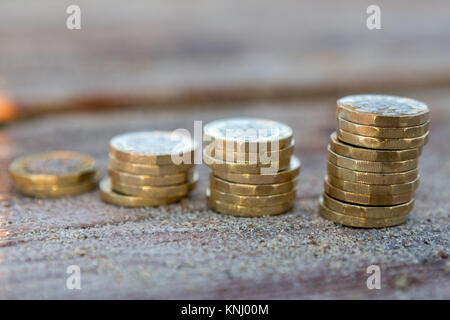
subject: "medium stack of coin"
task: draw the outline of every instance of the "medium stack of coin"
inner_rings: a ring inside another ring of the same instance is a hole
[[[328,150],[327,174],[324,184],[325,191],[320,200],[320,213],[326,218],[341,224],[354,227],[375,228],[393,226],[405,222],[414,204],[414,194],[419,184],[418,161],[422,148],[427,142],[429,130],[429,108],[423,103],[413,99],[384,95],[356,95],[342,98],[337,103],[337,132],[331,135]]]
[[[156,206],[177,202],[194,189],[198,180],[198,175],[194,168],[194,155],[196,144],[192,138],[174,131],[147,131],[126,133],[113,137],[110,142],[109,165],[108,169],[109,176],[100,182],[100,194],[104,201],[120,206],[133,207]]]
[[[97,186],[99,178],[98,170],[95,159],[87,155],[70,151],[54,151],[50,152],[31,155],[19,158],[13,161],[10,166],[9,170],[16,189],[23,194],[40,198],[53,198],[80,194],[92,190]]]
[[[292,128],[284,124],[269,120],[253,118],[232,118],[214,121],[204,126],[204,138],[208,143],[203,152],[203,159],[206,165],[212,169],[207,197],[209,207],[221,213],[239,216],[259,216],[280,214],[291,209],[296,195],[297,177],[300,171],[300,160],[293,156],[294,144]]]

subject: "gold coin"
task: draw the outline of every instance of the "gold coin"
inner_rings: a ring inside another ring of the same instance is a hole
[[[185,172],[169,175],[143,175],[131,174],[124,172],[116,170],[110,169],[109,174],[113,184],[121,184],[141,186],[165,186],[179,184],[184,183],[191,179],[193,174],[193,169]]]
[[[380,228],[393,226],[398,225],[404,223],[408,219],[408,215],[389,218],[380,218],[376,219],[366,218],[357,217],[344,215],[329,209],[325,207],[323,203],[319,203],[319,210],[322,216],[327,219],[340,224],[347,226],[362,228]]]
[[[348,203],[340,201],[331,197],[324,192],[319,201],[324,204],[324,206],[333,211],[342,214],[342,215],[373,219],[374,218],[391,218],[395,217],[404,216],[408,214],[412,210],[414,206],[414,199],[413,199],[406,203],[393,206],[366,206]]]
[[[327,162],[328,175],[334,176],[343,180],[373,185],[378,185],[401,184],[411,182],[418,178],[418,169],[414,169],[409,171],[398,173],[371,173],[354,171],[350,169],[339,167],[329,162]]]
[[[212,153],[211,148],[211,144],[205,147],[203,155],[203,159],[204,163],[214,171],[218,171],[234,173],[242,173],[253,174],[270,175],[286,169],[290,166],[290,159],[284,159],[278,162],[260,163],[239,163],[229,162],[219,159],[217,159],[209,155]]]
[[[166,165],[151,165],[128,162],[125,162],[117,159],[110,155],[109,158],[109,169],[125,172],[133,174],[152,175],[168,175],[182,173],[188,171],[193,168],[194,164]]]
[[[120,193],[128,195],[140,197],[159,198],[175,197],[187,195],[191,191],[194,189],[198,180],[198,174],[199,173],[195,172],[191,180],[186,183],[169,186],[158,187],[150,186],[141,186],[113,183],[112,186],[113,190]]]
[[[260,147],[263,145],[263,152],[281,149],[288,147],[291,143],[293,132],[289,126],[279,122],[271,120],[256,118],[228,118],[230,119],[216,120],[209,123],[204,126],[204,140],[214,144],[215,149],[227,149],[227,152],[259,152]]]
[[[161,198],[157,198],[139,197],[126,195],[118,193],[113,190],[110,178],[104,178],[100,183],[100,195],[103,201],[119,206],[130,207],[140,207],[157,206],[170,204],[181,200],[184,196]]]
[[[373,185],[354,182],[342,180],[342,179],[329,175],[328,177],[328,181],[331,185],[344,191],[362,194],[375,195],[385,195],[398,194],[409,193],[414,192],[417,188],[419,184],[419,177],[414,180],[414,181],[402,184],[382,185]]]
[[[337,124],[338,128],[356,135],[372,137],[377,138],[388,138],[392,139],[407,138],[412,138],[422,136],[428,132],[429,128],[429,121],[423,124],[418,126],[397,128],[391,128],[363,125],[357,124],[337,117]]]
[[[262,207],[254,207],[242,206],[223,202],[211,199],[207,193],[207,203],[208,207],[212,209],[221,213],[236,216],[244,216],[251,217],[262,216],[277,215],[285,212],[290,210],[293,206],[292,202],[285,203],[278,205],[274,205]]]
[[[397,139],[393,139],[377,138],[361,136],[357,135],[338,129],[338,139],[349,144],[372,149],[398,150],[405,149],[413,149],[417,148],[422,147],[427,143],[428,139],[428,131],[425,135],[418,137],[413,138]]]
[[[294,155],[291,159],[289,168],[287,169],[271,175],[248,174],[238,173],[234,173],[218,171],[214,171],[214,175],[217,177],[230,182],[249,184],[261,185],[268,184],[275,184],[287,182],[297,177],[300,172],[301,164],[300,160],[296,157]]]
[[[328,147],[328,161],[333,164],[337,166],[358,171],[366,172],[383,173],[391,173],[408,171],[414,169],[418,167],[418,159],[414,159],[402,161],[388,162],[381,162],[358,160],[352,159],[335,153]]]
[[[9,171],[14,182],[21,184],[35,184],[52,185],[56,184],[60,185],[78,183],[92,178],[95,174],[97,170],[96,160],[91,157],[80,153],[69,151],[53,151],[51,152],[41,153],[18,158],[11,163]]]
[[[429,120],[429,110],[427,105],[422,102],[409,98],[385,95],[355,95],[342,98],[337,101],[337,113],[339,117],[354,123],[366,125],[371,125],[381,127],[408,127],[421,125]]]
[[[253,163],[267,163],[270,161],[277,161],[290,159],[292,155],[294,150],[294,145],[295,143],[293,139],[290,146],[282,149],[264,152],[260,148],[259,152],[252,153],[246,152],[229,151],[228,153],[226,149],[215,149],[213,144],[211,144],[210,155],[211,156],[217,159],[224,160],[229,162],[248,163],[248,162]]]
[[[332,197],[339,200],[347,202],[365,205],[386,206],[394,205],[409,202],[414,197],[414,192],[405,193],[401,194],[383,195],[360,194],[344,191],[333,186],[325,179],[324,184],[325,192]]]
[[[193,160],[194,152],[197,147],[196,142],[190,137],[174,131],[143,131],[141,132],[132,132],[119,135],[112,138],[110,142],[110,152],[113,157],[118,160],[135,163],[157,165],[181,164],[182,163],[192,164]]]
[[[235,205],[253,207],[265,207],[271,205],[280,205],[284,203],[291,202],[293,201],[296,195],[296,191],[295,189],[286,193],[274,195],[260,196],[251,196],[237,195],[230,193],[223,192],[213,189],[209,189],[209,199],[227,203],[231,203]]]
[[[342,142],[337,139],[336,132],[333,132],[330,137],[330,142],[329,146],[332,151],[343,156],[350,158],[359,160],[372,161],[402,161],[419,158],[421,152],[421,148],[402,150],[373,150],[355,146],[350,145]]]
[[[29,186],[19,185],[21,184],[15,185],[17,191],[25,195],[31,196],[39,198],[55,198],[67,196],[72,196],[82,194],[92,190],[97,186],[99,179],[99,175],[95,175],[92,179],[88,180],[75,184],[57,185],[39,186],[27,185]]]
[[[229,182],[220,178],[216,177],[211,172],[210,177],[210,185],[211,189],[217,190],[238,195],[259,196],[281,194],[291,191],[296,188],[298,180],[299,179],[295,178],[287,182],[275,184],[260,184],[258,185]]]

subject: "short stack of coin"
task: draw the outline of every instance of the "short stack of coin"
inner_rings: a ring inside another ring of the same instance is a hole
[[[221,213],[239,216],[260,216],[281,214],[291,209],[296,195],[297,177],[300,171],[300,160],[293,156],[294,144],[292,129],[286,125],[275,121],[253,118],[233,118],[214,121],[204,126],[204,139],[210,143],[205,147],[203,155],[204,163],[212,169],[209,188],[207,192],[208,206]]]
[[[55,198],[80,194],[92,190],[97,186],[99,178],[98,170],[95,159],[87,155],[70,151],[54,151],[50,152],[31,155],[19,158],[13,161],[10,166],[9,170],[16,189],[23,194],[40,198]]]
[[[175,132],[165,131],[145,131],[126,133],[113,137],[110,142],[109,165],[109,176],[101,181],[100,186],[101,197],[105,201],[119,206],[134,207],[157,206],[177,202],[194,189],[198,180],[198,174],[194,169],[194,155],[196,144],[191,137]]]
[[[414,194],[419,184],[418,159],[428,138],[429,118],[429,108],[423,103],[414,99],[384,95],[356,95],[342,98],[337,103],[337,132],[331,135],[328,150],[327,176],[324,183],[325,192],[320,200],[320,209],[322,216],[335,222],[348,226],[368,228],[375,228],[393,226],[405,222],[414,204]]]

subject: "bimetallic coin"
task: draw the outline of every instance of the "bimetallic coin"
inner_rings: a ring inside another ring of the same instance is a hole
[[[192,169],[188,171],[180,173],[169,175],[143,175],[131,174],[124,172],[116,170],[110,169],[109,174],[113,184],[127,184],[139,186],[165,186],[185,183],[192,178],[193,174],[193,170]]]
[[[257,196],[262,196],[280,194],[286,193],[295,189],[299,178],[295,178],[289,181],[283,183],[273,184],[261,184],[257,185],[251,184],[246,184],[230,182],[217,177],[212,173],[210,175],[210,188],[224,192],[238,195]]]
[[[339,167],[327,161],[327,166],[328,176],[334,176],[343,180],[373,185],[381,185],[400,184],[412,182],[418,178],[418,169],[414,169],[409,171],[398,173],[372,173],[355,171],[350,169]]]
[[[393,206],[366,206],[348,203],[340,201],[331,197],[325,193],[321,196],[320,201],[324,206],[333,211],[339,213],[343,215],[364,218],[390,218],[404,216],[408,214],[413,209],[414,205],[414,199],[413,199],[406,203]]]
[[[329,184],[328,180],[325,178],[324,184],[325,192],[332,197],[339,200],[352,203],[365,205],[386,206],[394,205],[409,202],[414,197],[414,192],[405,193],[401,194],[383,195],[360,194],[344,191],[333,186]]]
[[[301,162],[297,157],[293,156],[291,159],[289,168],[287,169],[271,175],[249,174],[237,173],[233,173],[222,171],[214,171],[214,175],[217,177],[230,182],[249,184],[261,185],[268,184],[274,184],[287,182],[297,177],[300,171],[301,166]]]
[[[258,196],[253,196],[237,195],[230,193],[228,193],[213,189],[209,189],[209,199],[227,203],[231,203],[235,205],[253,207],[263,207],[275,205],[280,205],[288,202],[292,202],[295,198],[296,194],[296,190],[295,189],[286,193],[274,195]]]
[[[126,195],[119,193],[115,192],[112,188],[111,180],[108,178],[104,178],[100,183],[100,193],[101,197],[105,202],[113,204],[118,206],[131,207],[144,207],[165,205],[177,202],[183,198],[183,196],[175,196],[173,197],[159,198],[139,197]]]
[[[178,165],[182,163],[192,164],[194,159],[194,152],[197,147],[196,142],[189,136],[180,133],[176,131],[143,131],[141,132],[132,132],[119,135],[112,138],[110,142],[110,152],[114,158],[123,161],[144,164],[163,165],[176,164]]]
[[[329,184],[344,191],[346,191],[360,194],[377,195],[384,195],[399,194],[410,193],[415,191],[419,185],[419,177],[413,181],[408,183],[401,184],[381,185],[372,185],[354,182],[342,180],[342,179],[330,175],[327,177]]]
[[[336,136],[336,132],[331,134],[329,148],[334,152],[343,156],[350,158],[359,160],[372,161],[402,161],[419,158],[421,152],[421,148],[410,149],[404,150],[373,150],[365,148],[350,145],[345,143],[338,140]]]
[[[357,171],[368,172],[391,173],[408,171],[414,169],[418,167],[418,159],[414,159],[402,161],[381,162],[358,160],[352,159],[335,153],[328,147],[328,161],[333,164],[337,166]]]
[[[237,151],[240,152],[258,152],[261,145],[265,146],[264,152],[271,150],[283,149],[291,144],[293,133],[292,129],[288,126],[282,123],[276,121],[256,118],[230,118],[228,119],[218,120],[211,122],[204,126],[204,140],[213,143],[216,149],[227,149],[227,152]]]
[[[376,219],[357,217],[345,215],[339,213],[329,209],[321,202],[319,205],[319,210],[322,216],[323,217],[336,223],[338,223],[346,226],[362,228],[381,228],[393,226],[398,225],[404,223],[408,219],[408,215],[389,218],[380,218]]]
[[[385,95],[374,95],[369,94],[365,95],[355,95],[342,98],[337,101],[337,116],[348,121],[359,124],[393,128],[398,127],[407,127],[420,125],[429,121],[429,108],[422,102],[409,98]]]
[[[125,172],[133,174],[152,175],[168,175],[182,173],[191,170],[194,166],[193,164],[167,165],[151,165],[135,163],[127,162],[119,160],[110,155],[109,158],[109,169]]]
[[[351,122],[338,117],[337,120],[337,128],[357,135],[378,138],[388,138],[392,139],[409,138],[419,137],[424,135],[428,132],[429,128],[429,121],[421,125],[417,126],[409,127],[391,128],[362,125]]]
[[[112,186],[113,190],[120,193],[139,197],[160,198],[175,197],[187,195],[191,191],[194,189],[198,181],[198,174],[199,173],[195,172],[191,180],[186,183],[174,185],[157,187],[151,186],[141,186],[121,184],[117,183],[113,183]]]
[[[428,132],[422,136],[413,138],[395,139],[376,138],[370,137],[361,136],[357,135],[338,129],[338,139],[346,143],[362,147],[373,149],[396,150],[409,149],[413,149],[423,147],[427,143],[428,139]]]
[[[18,158],[11,163],[9,170],[11,177],[15,183],[26,184],[36,184],[51,185],[56,184],[61,185],[81,182],[92,178],[97,173],[97,167],[95,159],[84,154],[70,151],[51,151],[53,152],[41,153]]]

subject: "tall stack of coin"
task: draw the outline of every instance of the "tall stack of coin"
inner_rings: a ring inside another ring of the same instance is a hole
[[[210,143],[204,148],[203,160],[211,169],[209,190],[207,190],[208,206],[221,213],[239,216],[259,216],[280,214],[287,211],[292,207],[296,194],[297,177],[300,170],[300,160],[293,156],[294,144],[292,129],[285,124],[269,120],[253,118],[233,118],[214,121],[204,126],[204,139]]]
[[[194,154],[196,145],[192,138],[176,132],[162,131],[148,131],[144,132],[135,132],[127,133],[113,137],[110,142],[109,165],[109,177],[102,180],[100,184],[101,197],[105,201],[117,205],[131,207],[156,206],[177,202],[194,189],[198,179],[198,175],[194,168]]]
[[[394,226],[405,222],[414,204],[414,193],[419,184],[418,161],[422,148],[427,143],[429,128],[429,108],[423,103],[413,99],[384,95],[357,95],[341,98],[337,103],[337,132],[331,135],[328,150],[328,173],[324,183],[325,192],[320,200],[320,211],[324,217],[347,226],[371,228]]]
[[[95,159],[84,154],[70,151],[54,151],[50,152],[31,155],[19,158],[12,162],[9,170],[16,189],[21,193],[27,195],[42,198],[53,198],[80,194],[92,190],[97,186],[99,178],[98,170]]]

